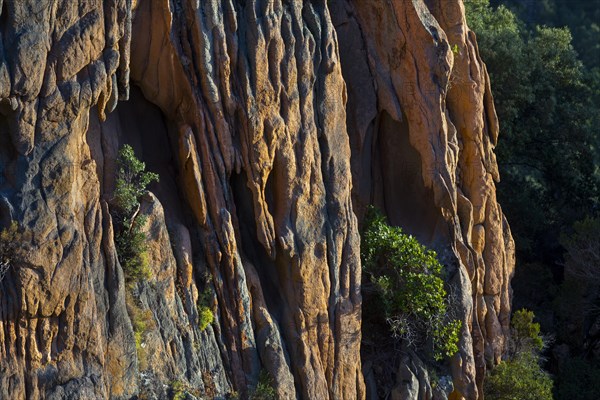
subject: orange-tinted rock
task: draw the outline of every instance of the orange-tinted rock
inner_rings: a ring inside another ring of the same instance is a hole
[[[0,73],[3,129],[2,175],[13,175],[1,185],[11,216],[33,232],[30,256],[7,279],[14,291],[3,296],[2,329],[7,345],[3,346],[1,388],[15,398],[65,396],[92,398],[126,398],[140,391],[166,397],[163,385],[176,380],[206,396],[223,396],[235,390],[244,397],[256,383],[261,369],[268,369],[280,398],[354,399],[364,397],[359,351],[361,298],[358,232],[350,198],[351,180],[345,110],[346,95],[334,31],[325,4],[227,1],[80,1],[38,2],[34,0],[3,5]],[[161,180],[142,204],[140,215],[145,215],[151,278],[126,289],[115,251],[111,219],[102,197],[111,202],[118,147],[127,141]],[[202,287],[214,288],[215,323],[200,333],[196,304]],[[135,351],[133,329],[124,304],[127,296],[130,317],[149,319]],[[34,6],[41,9],[28,21],[24,10]],[[134,87],[129,94],[129,71],[144,97]]]
[[[460,314],[464,324],[459,354],[453,359],[454,397],[477,398],[486,363],[498,361],[507,332],[514,247],[507,224],[495,199],[494,181],[498,176],[494,153],[498,130],[488,79],[459,0],[369,2],[365,1],[153,0],[0,1],[0,222],[15,220],[23,227],[29,251],[8,272],[0,285],[0,398],[129,398],[138,394],[167,397],[169,384],[178,381],[189,391],[205,397],[250,394],[264,368],[281,399],[362,399],[366,395],[360,360],[361,324],[360,260],[357,218],[371,202],[384,208],[391,220],[438,250],[452,270],[452,284],[459,288]],[[111,205],[118,149],[128,142],[161,180],[142,201],[151,278],[128,287],[115,248]],[[414,360],[401,373],[415,378],[412,390],[430,392],[423,366]],[[198,325],[200,301],[213,309],[215,321],[201,332]],[[145,332],[134,334],[137,317],[147,319]]]
[[[343,70],[349,93],[348,126],[352,150],[353,194],[355,209],[360,218],[367,204],[374,204],[384,210],[392,223],[400,226],[423,242],[435,248],[445,261],[452,277],[450,283],[457,291],[463,328],[459,352],[453,359],[454,398],[480,399],[486,363],[498,363],[508,333],[510,309],[510,281],[514,266],[514,247],[508,226],[496,201],[494,182],[499,179],[494,150],[498,135],[498,125],[485,66],[479,56],[474,34],[466,26],[463,4],[458,0],[447,0],[370,2],[357,0],[332,0],[332,14],[338,35]]]

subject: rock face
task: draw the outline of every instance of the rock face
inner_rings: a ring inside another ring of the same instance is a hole
[[[459,353],[452,360],[453,398],[478,399],[485,367],[499,361],[508,327],[513,250],[509,228],[495,199],[494,180],[499,179],[493,151],[499,132],[488,80],[459,0],[332,1],[188,0],[0,0],[0,222],[18,221],[27,250],[13,261],[0,286],[0,398],[21,399],[168,398],[180,390],[205,398],[248,397],[265,369],[279,399],[365,399],[361,356],[361,305],[358,221],[368,203],[380,205],[390,219],[442,253],[458,296],[463,329]],[[127,142],[161,179],[141,201],[152,277],[134,285],[126,285],[116,250],[111,212],[118,149]],[[409,387],[398,386],[395,393],[425,393],[429,378],[416,354],[402,363],[398,376],[412,376]],[[198,300],[206,292],[216,320],[203,331],[198,326]],[[142,336],[135,328],[141,316],[148,320]]]
[[[367,204],[375,204],[385,211],[391,223],[401,226],[424,243],[436,249],[443,259],[450,274],[450,287],[459,300],[463,328],[459,353],[451,359],[454,388],[452,398],[479,398],[486,366],[499,362],[509,328],[511,292],[510,283],[514,267],[514,246],[508,225],[496,200],[495,183],[500,178],[493,150],[498,138],[498,124],[485,65],[480,59],[474,34],[466,25],[462,0],[450,0],[368,2],[356,0],[336,0],[331,2],[331,11],[338,36],[343,72],[349,94],[347,111],[348,131],[352,149],[353,199],[359,219]]]

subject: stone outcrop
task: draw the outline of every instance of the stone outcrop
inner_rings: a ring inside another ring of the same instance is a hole
[[[439,251],[448,267],[458,297],[463,328],[459,353],[452,360],[453,398],[478,399],[485,367],[499,361],[508,327],[513,250],[510,232],[494,194],[498,175],[493,150],[499,133],[488,78],[459,0],[332,1],[188,0],[0,0],[0,222],[18,221],[26,247],[0,282],[0,398],[85,399],[170,398],[178,389],[203,398],[247,397],[266,370],[279,399],[363,399],[366,395],[361,357],[361,303],[358,223],[367,204],[378,204],[392,221]],[[118,150],[126,142],[160,179],[142,200],[151,278],[128,286],[115,247],[111,210]],[[399,379],[394,393],[446,393],[429,387],[427,371],[415,354],[403,361],[398,375],[415,379]],[[203,331],[198,327],[198,300],[206,292],[216,320]],[[147,329],[141,334],[134,328],[142,317]]]
[[[485,65],[479,57],[475,36],[466,25],[463,5],[461,0],[367,2],[356,0],[336,0],[331,2],[331,11],[338,36],[343,72],[349,95],[347,111],[348,131],[352,149],[353,199],[359,220],[367,205],[374,204],[384,210],[390,220],[439,252],[450,274],[450,287],[459,301],[463,328],[459,352],[451,361],[455,389],[451,398],[480,398],[485,368],[499,362],[509,330],[511,292],[510,281],[514,267],[514,246],[508,225],[496,200],[495,183],[500,178],[493,150],[498,138],[498,124]]]

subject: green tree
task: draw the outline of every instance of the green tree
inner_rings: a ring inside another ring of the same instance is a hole
[[[149,276],[146,237],[142,229],[146,222],[146,217],[139,215],[140,201],[141,197],[148,192],[147,187],[152,181],[158,181],[158,174],[145,171],[145,164],[136,158],[132,146],[126,145],[120,149],[117,164],[118,168],[117,172],[116,185],[112,201],[112,210],[116,223],[116,235],[115,239],[118,255],[125,274],[126,280],[131,284]]]
[[[484,390],[485,398],[491,400],[552,400],[552,379],[539,365],[537,357],[530,353],[524,353],[514,359],[503,361],[493,369],[484,382]]]
[[[367,212],[362,238],[361,249],[364,270],[379,292],[387,319],[395,335],[403,339],[413,348],[427,348],[431,350],[434,357],[439,360],[452,355],[458,351],[457,345],[461,322],[450,317],[447,296],[442,275],[442,267],[435,252],[424,247],[412,236],[404,234],[400,227],[393,227],[387,224],[384,217],[371,206]]]
[[[159,178],[157,174],[145,171],[145,163],[136,158],[133,148],[129,145],[124,145],[120,150],[118,155],[116,185],[113,199],[113,203],[120,221],[131,224],[130,220],[135,214],[140,205],[139,202],[142,196],[148,192],[147,188],[149,184],[155,181],[158,182]]]
[[[545,260],[552,263],[560,256],[561,250],[558,239],[563,228],[598,207],[599,201],[600,176],[598,170],[599,106],[594,100],[594,89],[586,78],[585,71],[572,44],[572,38],[568,29],[540,27],[530,30],[507,7],[492,8],[487,0],[468,0],[466,4],[468,24],[477,34],[481,56],[487,65],[491,80],[502,134],[497,149],[501,178],[498,195],[513,229],[521,261]]]
[[[592,68],[600,66],[600,5],[597,0],[538,0],[534,1],[512,0],[491,0],[492,5],[497,6],[503,4],[515,12],[528,26],[545,25],[553,27],[568,27],[573,34],[575,47],[581,59],[587,67]]]
[[[540,324],[533,322],[534,316],[533,312],[525,309],[521,309],[513,314],[511,325],[511,332],[513,344],[513,354],[517,355],[526,352],[538,352],[542,350],[544,346],[543,340],[540,334]]]
[[[484,394],[486,399],[497,400],[539,400],[552,399],[552,390],[553,384],[551,376],[541,368],[539,352],[543,349],[544,345],[540,332],[540,325],[533,322],[534,316],[533,312],[524,309],[515,312],[511,321],[512,346],[508,359],[503,361],[489,372],[484,383]]]

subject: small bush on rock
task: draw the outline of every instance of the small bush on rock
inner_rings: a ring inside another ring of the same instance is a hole
[[[142,230],[146,222],[146,217],[138,215],[141,197],[148,192],[147,186],[154,181],[158,181],[158,174],[145,171],[145,164],[136,158],[132,146],[126,145],[120,150],[117,162],[118,166],[116,184],[112,204],[113,216],[116,222],[116,233],[115,241],[119,258],[127,283],[134,283],[149,277],[146,237]]]
[[[156,327],[152,311],[149,309],[142,309],[142,307],[128,290],[126,293],[126,303],[127,311],[131,321],[133,329],[139,366],[140,371],[148,368],[147,361],[147,354],[144,343],[147,333]]]
[[[201,293],[198,299],[197,303],[198,321],[198,326],[200,331],[204,331],[208,326],[214,322],[214,314],[211,305],[212,291],[207,283],[206,289]]]
[[[0,283],[2,282],[5,276],[13,265],[22,241],[22,234],[20,231],[17,223],[13,221],[10,226],[4,229],[0,233]]]
[[[251,391],[250,400],[277,400],[277,393],[274,387],[272,379],[268,373],[263,369],[260,374],[258,383],[255,389]]]
[[[484,392],[486,399],[497,400],[551,400],[553,383],[551,376],[541,368],[539,352],[543,349],[544,345],[540,332],[540,325],[533,322],[534,316],[533,312],[523,309],[514,313],[511,324],[512,341],[509,350],[509,356],[507,360],[503,361],[488,374],[484,383]]]

